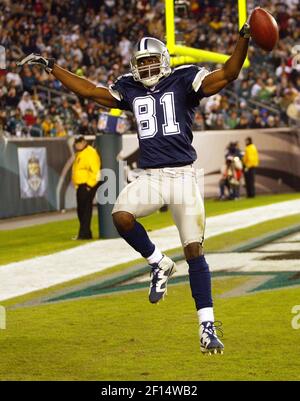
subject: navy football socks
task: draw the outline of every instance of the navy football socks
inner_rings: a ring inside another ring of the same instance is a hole
[[[134,227],[129,231],[126,232],[122,231],[118,231],[120,235],[125,241],[145,258],[147,258],[152,255],[155,249],[155,245],[151,242],[145,229],[141,224],[135,221]]]
[[[201,256],[188,260],[187,262],[189,266],[189,275],[190,285],[193,297],[195,301],[196,309],[198,310],[203,308],[212,307],[213,305],[212,297],[211,292],[211,276],[208,265],[203,254]]]

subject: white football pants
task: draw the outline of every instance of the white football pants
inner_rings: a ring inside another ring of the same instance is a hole
[[[175,223],[178,229],[182,245],[184,247],[191,243],[196,242],[203,243],[205,226],[205,214],[203,201],[201,197],[195,170],[192,166],[186,166],[182,167],[178,167],[155,169],[147,169],[143,170],[137,179],[128,185],[121,191],[113,209],[112,214],[120,211],[124,211],[130,213],[136,218],[147,216],[158,210],[164,205],[168,205],[172,214]]]

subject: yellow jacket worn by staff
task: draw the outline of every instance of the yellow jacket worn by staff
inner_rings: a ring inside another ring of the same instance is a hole
[[[245,150],[245,154],[243,158],[243,161],[247,169],[248,168],[256,167],[259,165],[259,161],[258,152],[256,146],[253,144],[249,144],[251,145],[247,145]]]
[[[76,188],[81,184],[86,184],[91,187],[94,187],[100,179],[100,173],[101,163],[100,158],[96,150],[91,146],[89,145],[82,150],[83,151],[76,152],[72,170],[72,179],[73,183]]]

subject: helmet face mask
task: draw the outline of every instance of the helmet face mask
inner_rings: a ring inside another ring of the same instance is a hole
[[[139,42],[136,47],[130,64],[134,80],[141,82],[145,86],[150,87],[156,85],[161,78],[167,76],[171,73],[170,62],[170,57],[166,46],[160,41],[154,38],[146,37]],[[146,61],[148,57],[150,61]]]
[[[161,60],[160,54],[155,56],[150,56],[146,57],[144,56],[137,59],[137,68],[139,75],[140,79],[148,79],[157,75],[160,74]]]

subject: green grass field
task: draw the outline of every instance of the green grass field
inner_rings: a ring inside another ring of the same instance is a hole
[[[205,252],[216,252],[225,251],[233,247],[253,239],[264,235],[268,235],[276,231],[290,227],[296,224],[300,224],[300,214],[298,214],[265,222],[249,227],[231,232],[229,236],[227,233],[210,238],[205,241]],[[100,272],[92,274],[64,283],[42,290],[40,290],[28,295],[24,295],[17,298],[1,302],[5,307],[9,307],[17,303],[23,303],[28,301],[33,298],[46,296],[56,291],[58,291],[86,282],[95,280],[101,278],[105,278],[114,273],[120,273],[134,264],[145,263],[144,259],[140,258],[130,262],[117,265]],[[177,248],[168,251],[168,256],[182,254],[182,248]]]
[[[188,282],[170,286],[166,300],[158,305],[152,305],[148,302],[147,289],[68,301],[14,309],[16,303],[27,301],[88,280],[123,270],[132,264],[127,263],[87,277],[1,303],[7,308],[7,330],[0,330],[0,380],[150,380],[300,380],[300,331],[292,328],[292,307],[300,304],[300,288],[296,286],[228,298],[218,296],[244,284],[251,276],[231,276],[213,279],[216,319],[223,321],[225,351],[224,355],[205,356],[200,353],[197,320]],[[0,232],[1,264],[66,249],[78,244],[70,239],[76,230],[77,222],[73,221],[46,224],[29,228]],[[208,239],[205,244],[206,251],[217,251],[224,250],[266,234],[300,223],[300,214],[266,222]],[[266,197],[259,197],[249,204],[249,199],[237,202],[205,202],[208,216],[300,197],[299,195],[278,195]],[[151,230],[167,226],[172,223],[169,213],[156,214],[142,220],[146,227]],[[94,232],[96,232],[96,219],[94,219]]]
[[[45,255],[71,248],[86,243],[83,241],[72,241],[72,237],[76,234],[78,227],[78,221],[75,219],[54,223],[42,224],[36,226],[11,230],[6,230],[0,231],[0,265],[19,261],[33,257]],[[254,199],[242,199],[238,201],[230,201],[222,202],[208,199],[205,202],[206,213],[207,217],[245,209],[252,207],[262,206],[278,202],[300,198],[300,194],[291,194],[267,195],[257,197]],[[172,225],[173,221],[170,212],[152,214],[151,216],[140,219],[140,220],[147,230],[151,231]],[[92,225],[92,230],[96,238],[98,231],[98,223],[97,216],[94,214]]]
[[[293,330],[291,326],[291,307],[299,302],[299,289],[289,289],[220,300],[216,296],[241,284],[247,277],[239,277],[226,280],[214,279],[215,307],[217,318],[223,320],[225,355],[205,356],[200,353],[198,342],[197,321],[188,284],[170,286],[168,298],[157,306],[148,303],[146,290],[129,293],[8,311],[8,329],[0,332],[1,351],[0,362],[0,380],[7,380],[271,380],[300,380],[300,363],[299,330]]]

